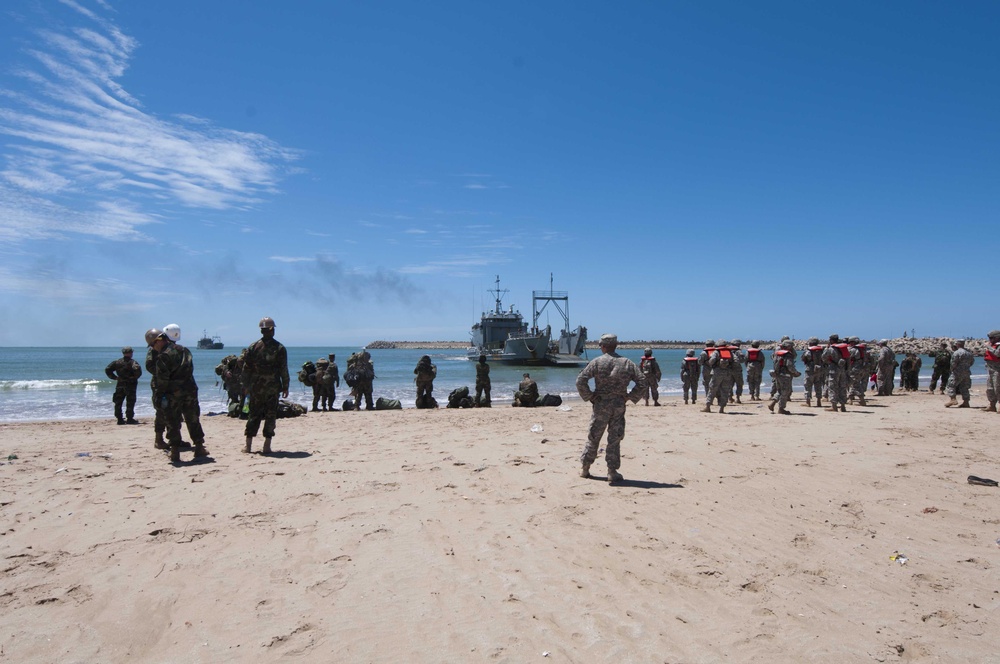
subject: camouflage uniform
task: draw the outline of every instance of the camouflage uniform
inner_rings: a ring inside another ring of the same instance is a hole
[[[475,402],[476,407],[491,407],[491,394],[490,365],[487,363],[485,355],[480,357],[476,365]],[[484,394],[485,398],[482,398]]]
[[[763,352],[759,347],[761,342],[755,340],[745,355],[744,362],[747,368],[746,373],[749,393],[752,400],[760,400],[760,385],[762,380],[763,370],[765,363]]]
[[[602,435],[607,430],[606,460],[609,473],[609,480],[620,478],[616,471],[620,468],[620,444],[625,432],[626,398],[636,404],[645,390],[643,374],[632,361],[615,353],[618,339],[604,335],[601,339],[603,354],[588,363],[577,377],[576,386],[581,399],[592,403],[592,416],[590,422],[587,444],[581,456],[584,476],[589,476],[589,468],[596,459]],[[626,394],[629,382],[635,382],[633,389]],[[596,388],[591,390],[589,384],[592,377]]]
[[[742,342],[739,340],[735,340],[731,343],[734,360],[731,366],[731,371],[735,385],[735,394],[737,403],[742,403],[741,399],[744,389],[743,363],[745,362],[745,355],[741,348]]]
[[[775,352],[775,361],[772,372],[777,388],[777,396],[770,399],[768,407],[773,414],[775,405],[779,406],[779,414],[790,414],[785,407],[791,398],[792,392],[792,379],[802,374],[795,369],[795,359],[794,346],[790,340],[782,343],[782,348]]]
[[[807,340],[807,347],[803,355],[804,370],[805,374],[804,386],[806,405],[811,407],[813,395],[815,397],[817,407],[821,406],[827,375],[827,368],[822,359],[823,347],[819,345],[819,339],[814,337]]]
[[[329,377],[328,391],[329,389],[329,404],[330,410],[334,410],[334,406],[336,398],[336,390],[340,385],[340,381],[339,368],[335,360],[335,354],[329,354],[328,357],[330,366],[327,370],[327,374]]]
[[[894,376],[896,363],[895,354],[887,345],[887,341],[883,340],[878,343],[880,347],[877,362],[877,393],[882,396],[891,396],[893,391]]]
[[[701,368],[703,389],[707,399],[709,394],[709,388],[711,376],[711,367],[709,364],[709,360],[715,349],[715,340],[706,340],[705,349],[701,352],[698,358],[698,363]]]
[[[205,436],[200,423],[200,409],[198,401],[198,388],[193,376],[193,358],[191,352],[185,347],[168,341],[159,353],[155,362],[156,397],[162,411],[166,429],[166,438],[172,450],[178,450],[182,443],[180,427],[182,416],[194,446],[199,447],[204,444]]]
[[[105,372],[108,378],[116,381],[116,387],[113,397],[114,411],[119,425],[127,422],[123,417],[122,406],[125,402],[125,413],[128,423],[137,423],[134,418],[134,409],[136,398],[137,382],[142,373],[141,367],[132,357],[132,350],[129,346],[122,349],[123,357],[113,361],[107,365]]]
[[[947,394],[951,399],[945,406],[957,405],[956,396],[961,393],[963,400],[961,407],[969,407],[971,379],[971,367],[975,361],[973,354],[964,348],[964,341],[955,342],[958,346],[952,355],[951,366],[951,374],[947,387]]]
[[[710,356],[708,363],[711,368],[711,376],[705,406],[701,412],[709,412],[713,399],[718,400],[720,413],[724,413],[724,409],[728,401],[733,382],[732,366],[736,361],[731,350],[726,345],[724,341],[720,340],[718,346]]]
[[[419,360],[414,370],[416,389],[416,404],[417,408],[431,407],[432,401],[433,380],[435,379],[437,370],[435,365],[431,363],[429,356],[424,355]]]
[[[245,392],[240,381],[243,363],[242,356],[230,355],[222,359],[215,369],[216,374],[222,379],[224,389],[228,394],[229,417],[237,417],[241,415],[246,396]]]
[[[989,339],[985,355],[985,362],[988,372],[986,392],[989,403],[988,412],[996,412],[998,399],[1000,399],[1000,330],[994,330],[989,332],[988,339]]]
[[[827,382],[827,396],[830,406],[827,410],[845,412],[848,393],[848,376],[850,368],[850,354],[846,344],[842,344],[839,340],[839,336],[831,336],[829,345],[823,350],[822,357],[824,364],[828,367]],[[847,358],[843,355],[842,349],[847,350]]]
[[[900,366],[900,375],[902,388],[907,391],[917,391],[919,388],[919,372],[922,366],[922,359],[912,352],[907,354]]]
[[[931,355],[935,358],[929,392],[934,392],[938,385],[940,379],[940,393],[944,394],[945,389],[948,382],[950,371],[952,355],[947,343],[941,343],[941,349]]]
[[[355,397],[355,409],[360,411],[362,398],[364,398],[367,410],[374,410],[373,397],[373,381],[375,377],[373,364],[370,359],[370,354],[366,351],[361,351],[356,357],[354,368],[356,376],[355,383],[352,393]]]
[[[514,406],[527,407],[535,407],[539,397],[539,390],[535,381],[525,374],[522,381],[520,382],[518,390],[514,393]]]
[[[152,402],[154,409],[154,447],[158,449],[166,449],[167,446],[164,440],[164,434],[166,427],[165,418],[157,398],[156,381],[156,363],[159,353],[150,346],[147,351],[145,366],[148,373],[151,377],[150,386],[152,397]]]
[[[328,359],[324,358],[319,358],[316,363],[315,383],[312,387],[313,391],[313,398],[312,411],[322,410],[324,412],[329,411],[334,409],[334,398],[330,395],[334,392],[332,388],[333,378],[330,368],[330,363]]]
[[[686,352],[686,357],[682,360],[680,368],[680,377],[682,381],[684,398],[685,403],[687,405],[690,391],[691,403],[696,403],[697,389],[700,374],[698,358],[695,357],[695,352],[693,349]]]
[[[649,399],[652,398],[654,402],[654,406],[659,406],[658,399],[658,384],[662,377],[661,370],[656,359],[652,355],[651,349],[646,349],[645,353],[640,362],[640,369],[644,376],[647,391],[644,395],[645,405],[649,406]]]
[[[861,405],[866,405],[865,395],[868,376],[864,349],[860,344],[860,340],[856,337],[851,337],[848,341],[850,355],[848,377],[848,403],[852,404],[856,401]]]
[[[249,438],[256,436],[260,429],[261,421],[264,422],[263,433],[266,439],[274,437],[279,396],[288,392],[290,382],[287,364],[287,351],[283,345],[272,337],[259,339],[247,348],[242,378],[249,397],[249,415],[245,429],[245,435]]]

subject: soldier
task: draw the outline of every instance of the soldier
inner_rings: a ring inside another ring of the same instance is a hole
[[[242,370],[242,363],[239,356],[231,354],[222,359],[215,369],[216,374],[223,380],[223,388],[227,393],[228,399],[227,408],[229,417],[238,418],[241,414],[245,398],[245,392],[240,381],[240,374]]]
[[[940,394],[944,394],[950,373],[952,353],[947,342],[941,342],[939,350],[931,354],[934,359],[933,371],[929,390],[932,394],[937,387],[940,378]]]
[[[965,340],[959,339],[954,342],[956,349],[952,355],[951,366],[951,374],[947,387],[947,393],[950,398],[945,407],[957,406],[961,408],[969,408],[971,377],[971,366],[975,363],[975,358],[972,353],[965,349]],[[963,396],[963,403],[959,405],[956,398],[959,393]]]
[[[708,362],[711,369],[710,383],[706,397],[706,404],[701,412],[711,412],[712,399],[717,399],[719,404],[719,413],[723,413],[732,387],[733,375],[731,369],[732,365],[735,361],[732,351],[723,340],[719,340]]]
[[[805,375],[804,388],[807,408],[812,406],[812,397],[815,396],[816,402],[816,407],[821,407],[821,403],[827,375],[827,370],[822,358],[823,349],[817,337],[810,337],[807,341],[807,346],[804,352],[803,357]]]
[[[646,348],[640,362],[640,369],[643,373],[646,384],[647,391],[644,396],[645,406],[649,407],[649,398],[652,397],[655,406],[660,406],[658,399],[658,384],[662,377],[661,370],[656,360],[652,355],[652,348]]]
[[[888,339],[882,339],[878,342],[879,348],[877,363],[877,394],[881,396],[891,396],[893,391],[894,376],[896,363],[895,354],[888,345]]]
[[[315,381],[312,387],[313,391],[313,403],[312,410],[316,412],[319,408],[323,412],[332,411],[334,408],[334,400],[331,396],[333,377],[330,371],[330,361],[326,358],[319,358],[316,363]]]
[[[988,373],[986,392],[987,397],[989,401],[989,405],[986,409],[987,412],[998,412],[997,403],[1000,398],[1000,330],[993,330],[988,333],[988,344],[986,349],[984,358]]]
[[[705,347],[698,358],[698,362],[701,369],[703,389],[706,395],[706,399],[708,399],[711,374],[711,368],[708,361],[715,350],[716,341],[710,339],[705,342]]]
[[[829,338],[828,346],[822,351],[822,358],[827,370],[827,398],[830,404],[826,410],[832,412],[846,412],[846,404],[848,393],[848,377],[850,369],[851,352],[848,344],[840,341],[839,335],[833,333]]]
[[[106,366],[105,373],[109,379],[116,381],[116,387],[113,397],[114,410],[118,425],[131,424],[140,424],[134,418],[134,408],[136,400],[137,382],[142,373],[141,367],[133,358],[133,349],[129,346],[121,348],[122,358],[113,361]],[[122,411],[123,401],[125,405],[125,418]]]
[[[491,407],[491,392],[490,367],[485,354],[481,354],[476,366],[475,401],[475,407]]]
[[[770,399],[768,408],[773,414],[776,403],[778,405],[780,414],[791,414],[785,407],[790,399],[792,392],[792,379],[801,375],[795,368],[794,342],[788,340],[781,343],[781,347],[775,352],[776,360],[772,371],[778,391],[777,396]]]
[[[911,351],[906,353],[904,360],[900,365],[900,373],[901,387],[906,391],[918,391],[919,371],[922,365],[922,361],[916,354]]]
[[[589,478],[591,465],[595,461],[603,433],[607,430],[606,460],[608,469],[608,483],[623,481],[623,476],[617,471],[620,467],[620,445],[625,429],[626,398],[636,404],[645,390],[643,374],[633,362],[617,354],[617,336],[610,334],[603,334],[599,342],[602,354],[590,362],[577,377],[576,386],[581,399],[592,403],[592,413],[588,435],[588,442],[581,456],[582,469],[580,477]],[[626,394],[630,381],[635,383],[633,389]],[[591,391],[589,384],[591,377],[596,387]]]
[[[763,352],[760,348],[761,341],[755,340],[751,343],[751,347],[747,351],[744,361],[747,367],[746,374],[751,400],[760,401],[760,386],[762,378],[763,368],[765,363]]]
[[[365,349],[356,354],[354,365],[355,379],[355,383],[352,393],[355,396],[354,403],[355,410],[361,410],[361,400],[364,399],[366,410],[374,410],[373,397],[373,381],[376,377],[370,355]]]
[[[518,389],[515,393],[513,406],[526,407],[535,407],[539,397],[539,391],[536,382],[530,378],[529,373],[524,373]]]
[[[688,405],[688,396],[690,391],[690,398],[692,404],[696,403],[697,389],[700,374],[699,365],[699,360],[695,355],[695,350],[689,348],[681,363],[680,372],[683,387],[684,403]]]
[[[730,366],[732,375],[735,382],[735,402],[742,405],[741,397],[744,389],[744,383],[743,370],[742,366],[745,361],[745,355],[741,349],[742,343],[741,339],[734,339],[730,345],[733,355],[734,362]]]
[[[175,464],[180,462],[180,452],[182,441],[180,428],[182,416],[194,445],[194,455],[196,459],[210,455],[204,446],[205,436],[200,423],[200,410],[198,400],[198,389],[193,374],[193,360],[190,350],[171,341],[165,332],[161,332],[154,341],[152,348],[158,354],[155,361],[155,375],[156,391],[154,396],[163,414],[166,430],[166,435],[170,448],[170,461]]]
[[[865,394],[869,375],[866,348],[857,336],[847,338],[850,356],[850,369],[848,373],[848,403],[853,404],[856,400],[861,407],[866,405]]]
[[[156,366],[156,360],[159,354],[154,348],[154,342],[162,332],[156,328],[151,328],[145,334],[145,338],[148,348],[145,363],[146,370],[151,377],[150,385],[154,412],[154,448],[166,451],[169,447],[164,440],[164,434],[166,426],[164,416],[156,396],[156,380],[155,376]]]
[[[251,454],[253,437],[257,435],[262,419],[264,422],[264,442],[261,454],[271,454],[271,443],[275,432],[279,395],[287,399],[290,381],[287,365],[287,352],[284,346],[274,339],[276,323],[269,317],[263,317],[258,324],[262,337],[249,346],[246,351],[243,378],[249,397],[249,415],[245,429],[245,444],[244,453]]]
[[[775,346],[771,355],[772,368],[777,360],[777,351],[782,349],[782,345],[785,341],[789,341],[790,337],[784,334]],[[770,391],[770,398],[775,400],[777,393],[777,382],[772,375]],[[794,358],[797,357],[797,353],[793,349],[792,353]]]
[[[416,389],[416,398],[415,402],[417,408],[432,408],[437,406],[432,397],[433,383],[437,370],[435,365],[431,363],[431,358],[427,355],[422,355],[414,369]]]
[[[329,405],[331,411],[335,409],[334,406],[336,398],[336,390],[340,385],[339,368],[335,360],[335,353],[328,353],[329,367],[327,370],[330,380],[328,388],[329,390]]]

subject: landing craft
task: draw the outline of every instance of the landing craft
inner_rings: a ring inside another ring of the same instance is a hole
[[[198,349],[204,349],[219,350],[224,348],[224,345],[219,336],[215,336],[209,337],[206,331],[203,330],[203,337],[198,341],[197,346]]]

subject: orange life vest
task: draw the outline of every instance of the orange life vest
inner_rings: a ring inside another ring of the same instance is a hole
[[[998,345],[988,346],[988,347],[983,358],[987,361],[994,362],[1000,362],[1000,356],[994,355],[993,350],[998,350]]]
[[[754,362],[759,360],[762,350],[755,348],[751,348],[747,350],[748,360]]]
[[[720,354],[720,358],[723,360],[732,360],[732,349],[729,347],[722,347],[716,349]]]
[[[849,347],[847,343],[839,343],[837,344],[833,344],[833,347],[838,349],[840,353],[842,358],[846,360],[850,358],[850,352]]]

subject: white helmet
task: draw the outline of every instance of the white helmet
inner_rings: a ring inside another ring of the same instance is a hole
[[[168,338],[173,342],[178,342],[181,337],[181,329],[179,325],[175,324],[168,324],[163,328],[163,332],[167,334]]]

